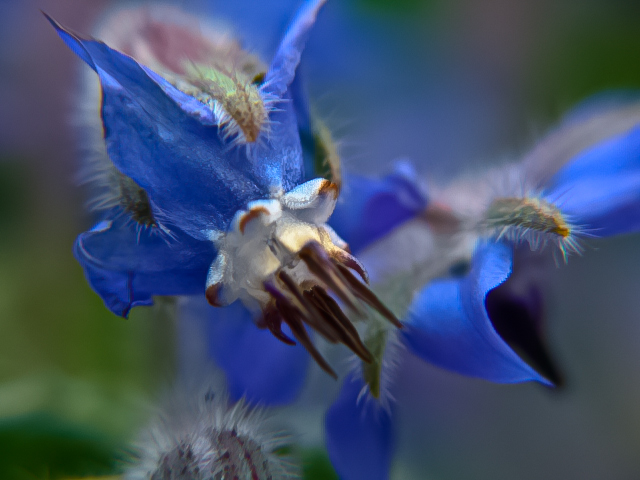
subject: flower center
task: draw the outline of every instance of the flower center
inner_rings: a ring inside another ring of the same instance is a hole
[[[215,306],[222,306],[239,299],[249,308],[261,313],[258,326],[269,329],[278,339],[288,344],[296,343],[281,330],[282,322],[288,325],[296,340],[304,346],[323,369],[334,377],[335,373],[318,351],[311,340],[305,326],[311,327],[331,343],[343,343],[364,361],[370,363],[373,358],[338,301],[359,317],[365,317],[367,306],[377,311],[397,326],[402,325],[366,285],[367,275],[361,263],[347,251],[348,247],[325,222],[333,211],[337,194],[336,186],[325,179],[315,179],[278,198],[251,202],[246,210],[237,213],[228,232],[215,242],[219,252],[209,272],[206,294],[209,303]]]

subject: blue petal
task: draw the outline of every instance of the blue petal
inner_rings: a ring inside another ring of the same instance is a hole
[[[639,91],[610,91],[597,94],[581,102],[565,115],[558,126],[552,129],[523,159],[522,165],[527,183],[543,187],[561,168],[578,155],[602,142],[628,131],[640,123],[640,104]]]
[[[364,385],[360,378],[349,377],[345,380],[337,400],[327,411],[325,421],[326,446],[330,459],[341,480],[388,480],[395,442],[392,418],[389,412],[382,409],[372,400],[362,398],[358,402],[358,396]]]
[[[574,158],[561,169],[552,179],[545,192],[547,198],[559,205],[563,213],[567,214],[573,224],[596,236],[606,236],[637,231],[640,227],[640,127],[636,127],[629,131],[600,143]]]
[[[291,102],[297,121],[298,131],[300,138],[303,155],[304,169],[304,182],[317,178],[315,161],[316,149],[314,134],[312,130],[310,109],[306,93],[305,86],[300,75],[297,75],[289,86],[288,93],[291,97]]]
[[[63,40],[98,73],[102,87],[102,116],[108,154],[115,166],[123,173],[131,178],[146,191],[155,209],[161,211],[169,223],[202,240],[208,239],[213,231],[225,230],[236,211],[252,200],[270,197],[274,190],[289,190],[303,180],[302,156],[295,115],[291,106],[273,115],[277,141],[258,149],[255,159],[248,159],[246,149],[229,147],[222,144],[218,129],[198,110],[196,100],[178,91],[157,75],[128,57],[99,42],[78,37],[53,23]]]
[[[444,368],[466,375],[501,383],[515,383],[535,380],[544,384],[550,384],[517,355],[496,332],[488,316],[485,303],[488,293],[506,280],[511,273],[512,263],[512,249],[503,243],[481,245],[476,250],[471,271],[463,279],[451,279],[432,282],[419,293],[412,303],[406,328],[403,335],[411,351],[424,360]]]
[[[394,173],[381,179],[376,179],[350,174],[344,176],[344,186],[333,214],[330,220],[330,224],[343,239],[347,242],[354,253],[358,251],[382,237],[402,223],[413,218],[426,209],[427,199],[420,191],[415,181],[415,174],[409,164],[399,164]]]
[[[174,238],[168,238],[163,234],[146,229],[141,229],[124,215],[119,215],[114,220],[101,222],[91,230],[78,236],[74,246],[74,255],[82,266],[86,277],[91,286],[100,296],[111,311],[118,315],[126,317],[133,306],[152,305],[152,295],[186,295],[203,294],[208,270],[214,256],[213,245],[209,242],[200,242],[181,232],[174,232]]]
[[[297,396],[303,386],[310,357],[301,345],[290,346],[283,343],[266,330],[259,329],[255,324],[249,311],[238,301],[229,306],[221,308],[210,307],[210,320],[207,326],[207,331],[210,354],[226,374],[230,396],[234,399],[244,397],[254,404],[271,405],[280,405],[292,402]],[[283,324],[283,332],[292,339],[292,333]]]
[[[293,81],[306,42],[310,31],[315,22],[318,11],[327,0],[307,0],[298,12],[292,23],[289,27],[273,59],[265,80],[265,90],[280,97],[286,92],[288,87]]]
[[[485,305],[493,327],[503,340],[514,349],[539,373],[558,387],[564,385],[564,375],[551,354],[544,340],[545,307],[543,294],[541,286],[548,277],[547,263],[537,252],[533,251],[527,246],[521,245],[514,252],[513,271],[507,280],[487,294]]]
[[[68,47],[81,59],[91,67],[98,74],[104,73],[118,78],[118,69],[124,65],[135,65],[140,68],[185,112],[199,119],[204,125],[215,125],[215,118],[210,108],[188,95],[177,89],[159,75],[148,68],[139,64],[127,56],[111,49],[102,43],[91,39],[85,39],[65,28],[45,13],[48,20]],[[141,79],[148,87],[148,79]],[[120,78],[120,83],[125,84]],[[120,74],[126,74],[123,70]]]

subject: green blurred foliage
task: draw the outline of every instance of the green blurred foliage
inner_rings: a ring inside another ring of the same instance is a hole
[[[27,185],[27,173],[19,160],[11,159],[1,159],[0,168],[0,230],[3,234],[0,241],[4,241],[7,237],[16,235],[16,229],[19,229],[23,222],[20,222],[25,218],[27,199],[27,192],[24,187]]]
[[[44,218],[28,194],[35,190],[28,162],[1,158],[0,169],[0,289],[0,466],[0,478],[11,478],[6,472],[32,472],[39,479],[46,472],[49,476],[111,473],[116,445],[125,446],[145,418],[147,401],[154,398],[159,387],[169,382],[172,376],[174,352],[172,306],[163,301],[151,308],[136,309],[127,321],[110,313],[86,282],[81,268],[73,257],[71,247],[79,226],[70,218]]]
[[[377,11],[388,14],[412,14],[422,10],[428,8],[434,4],[438,3],[438,0],[358,0],[358,4],[363,8],[368,10]]]
[[[75,425],[44,413],[37,413],[29,415],[0,421],[0,479],[32,479],[60,478],[66,476],[80,477],[90,475],[111,474],[117,467],[117,457],[122,453],[114,439],[84,425]]]
[[[338,476],[333,468],[325,451],[320,449],[309,449],[302,452],[301,457],[303,468],[303,476],[304,480],[338,480]]]
[[[574,5],[570,8],[557,7],[556,15],[551,15],[544,23],[544,31],[540,32],[533,56],[528,64],[529,80],[525,90],[529,96],[529,109],[532,114],[552,114],[555,118],[572,105],[593,94],[607,90],[626,89],[637,89],[640,84],[640,62],[632,60],[640,58],[640,32],[638,28],[639,4],[623,2],[585,2],[585,5]]]

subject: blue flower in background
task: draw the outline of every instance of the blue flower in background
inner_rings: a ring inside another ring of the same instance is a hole
[[[475,253],[469,273],[462,277],[431,282],[416,296],[404,320],[406,326],[400,335],[387,330],[383,351],[379,359],[380,383],[375,393],[368,372],[368,366],[364,365],[345,379],[341,390],[334,404],[328,409],[325,420],[326,443],[330,458],[340,477],[346,480],[363,479],[388,479],[394,451],[394,426],[395,410],[400,406],[394,404],[395,377],[408,351],[428,362],[459,373],[501,383],[537,381],[546,385],[552,385],[516,354],[504,341],[494,327],[486,307],[488,293],[502,284],[511,273],[512,249],[503,243],[489,243],[480,245]]]
[[[205,295],[210,304],[219,308],[240,300],[263,327],[285,344],[301,343],[328,373],[335,374],[315,347],[304,325],[310,326],[330,341],[344,343],[366,362],[371,356],[331,292],[353,311],[361,312],[368,305],[399,326],[399,322],[353,272],[367,282],[366,272],[326,222],[334,209],[339,186],[306,170],[300,134],[309,126],[306,103],[295,75],[305,41],[324,0],[307,1],[303,5],[287,31],[268,67],[223,32],[209,30],[205,24],[194,33],[194,19],[168,7],[160,7],[158,19],[147,9],[126,11],[114,20],[114,42],[121,52],[93,39],[83,38],[49,19],[67,45],[98,74],[101,88],[101,116],[104,138],[96,168],[104,195],[102,219],[94,228],[78,237],[74,250],[89,282],[113,312],[125,317],[133,306],[152,304],[152,295]]]
[[[536,381],[549,386],[561,382],[561,377],[538,337],[542,314],[541,301],[530,289],[519,289],[513,285],[528,274],[521,269],[514,274],[521,279],[510,278],[514,264],[514,247],[524,241],[529,243],[533,253],[546,243],[555,243],[563,255],[579,248],[577,236],[606,236],[637,231],[640,212],[640,127],[627,125],[624,131],[589,146],[561,166],[542,187],[526,188],[526,161],[516,169],[506,169],[508,191],[515,171],[520,177],[517,183],[524,195],[504,198],[496,188],[490,189],[489,198],[480,198],[479,205],[466,209],[441,203],[447,196],[443,195],[408,221],[405,209],[398,209],[397,205],[407,205],[406,195],[392,195],[387,204],[399,212],[395,223],[388,218],[383,221],[392,226],[379,238],[393,259],[402,254],[420,258],[415,249],[432,248],[429,263],[438,263],[436,258],[447,257],[452,268],[465,254],[452,253],[457,244],[476,244],[467,273],[459,275],[454,268],[423,284],[415,274],[403,287],[419,284],[403,319],[406,326],[402,333],[386,332],[384,352],[377,358],[382,386],[373,385],[368,374],[369,365],[364,364],[346,379],[337,399],[326,414],[326,440],[330,458],[342,479],[388,479],[394,446],[393,420],[396,407],[393,402],[394,376],[407,350],[425,361],[461,374],[500,383]],[[381,180],[360,179],[355,183],[364,207],[383,201],[389,191],[380,193]],[[376,291],[388,289],[393,282],[402,283],[398,274],[385,283],[367,259],[380,257],[374,245],[361,245],[372,250],[360,255],[374,278],[383,281]],[[348,241],[353,233],[346,206],[342,212],[339,206],[334,218],[346,222],[333,225]],[[443,247],[435,241],[416,241],[411,228],[417,225],[421,235],[444,235],[450,241]],[[456,199],[479,200],[468,194],[487,193],[482,189],[469,189],[466,196],[456,187]],[[369,224],[376,221],[375,213],[357,220]],[[481,219],[470,220],[469,212],[479,214]],[[593,117],[581,119],[586,129]],[[402,229],[410,241],[403,244]],[[497,223],[487,223],[487,218],[498,219]],[[413,275],[408,268],[405,276]],[[467,236],[476,240],[468,243]]]

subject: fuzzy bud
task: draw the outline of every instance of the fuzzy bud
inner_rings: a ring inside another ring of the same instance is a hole
[[[242,400],[234,404],[229,402],[227,396],[218,389],[210,388],[194,395],[186,394],[184,389],[177,389],[157,417],[143,434],[137,444],[137,455],[123,477],[127,480],[218,480],[226,479],[249,480],[271,480],[295,478],[297,470],[288,458],[278,454],[277,450],[286,445],[287,436],[271,432],[266,428],[264,411],[251,409]]]

